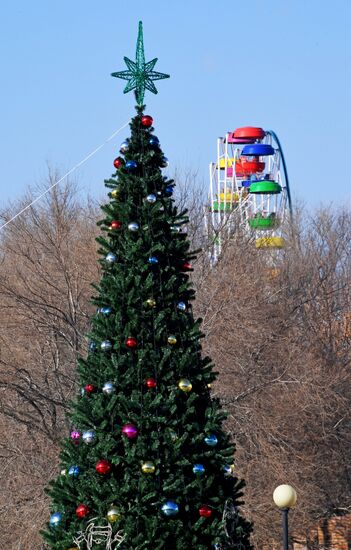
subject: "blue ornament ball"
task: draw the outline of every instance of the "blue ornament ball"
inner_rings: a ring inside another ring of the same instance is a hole
[[[56,512],[51,515],[49,522],[51,526],[56,527],[62,522],[62,514],[58,512]]]
[[[175,502],[171,501],[167,501],[162,505],[161,509],[164,515],[168,517],[176,516],[177,515],[179,511],[179,507],[178,506]]]
[[[193,473],[197,475],[201,475],[204,474],[205,470],[205,467],[201,464],[194,464],[193,469]]]
[[[158,260],[156,256],[150,256],[148,260],[148,262],[149,264],[154,265],[158,264]]]
[[[105,382],[103,386],[102,391],[104,394],[109,395],[113,394],[115,391],[115,387],[113,382],[109,381],[107,382]]]
[[[71,466],[68,471],[68,475],[75,477],[77,477],[80,473],[80,468],[76,465],[72,466]]]
[[[166,186],[164,190],[164,194],[169,197],[173,195],[173,187],[171,186]]]
[[[130,160],[126,162],[125,166],[127,170],[133,170],[137,168],[137,162],[133,160]]]
[[[152,135],[154,136],[151,136],[149,140],[149,144],[152,146],[156,146],[155,147],[159,145],[159,140],[156,136]]]
[[[110,341],[106,340],[101,343],[101,346],[100,346],[103,351],[108,351],[112,349],[112,343]]]
[[[86,430],[88,431],[84,431],[82,435],[82,438],[85,444],[90,444],[94,442],[95,436],[95,432],[92,430]]]
[[[207,445],[211,447],[215,447],[217,445],[218,441],[218,440],[215,434],[211,434],[211,435],[205,437],[204,440],[206,444]]]
[[[177,309],[184,312],[185,310],[186,312],[187,307],[185,303],[181,301],[177,303]]]
[[[161,167],[165,167],[164,168],[169,166],[169,161],[167,157],[163,157],[161,163]]]
[[[145,199],[147,203],[154,204],[156,202],[157,198],[155,194],[150,194],[148,195],[147,195],[146,199]]]
[[[110,264],[112,264],[117,261],[117,257],[113,252],[112,254],[111,252],[107,254],[105,260]]]
[[[128,148],[129,144],[129,140],[128,139],[124,141],[123,141],[120,147],[120,152],[121,154],[125,154]]]
[[[104,315],[107,316],[111,314],[112,312],[112,308],[110,307],[103,307],[101,308],[100,308],[99,312]]]

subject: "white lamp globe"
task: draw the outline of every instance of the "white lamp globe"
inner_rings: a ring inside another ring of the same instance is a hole
[[[273,496],[274,503],[280,508],[292,508],[295,504],[297,499],[297,495],[295,489],[291,486],[287,484],[282,484],[277,487],[274,491]]]

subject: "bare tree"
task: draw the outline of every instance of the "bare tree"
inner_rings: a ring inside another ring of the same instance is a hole
[[[3,459],[2,478],[0,493],[0,539],[2,547],[27,549],[40,546],[39,530],[47,513],[47,504],[44,497],[44,487],[49,479],[57,474],[58,456],[58,442],[67,432],[65,413],[69,399],[76,393],[75,364],[77,356],[84,352],[86,344],[84,336],[89,326],[91,282],[98,277],[95,240],[97,208],[91,204],[80,205],[74,187],[69,182],[61,191],[53,190],[40,205],[31,208],[9,225],[3,233],[1,241],[0,288],[0,421],[1,430],[0,453]],[[9,219],[22,205],[16,205],[3,214],[3,220]],[[58,176],[51,173],[48,184],[52,184]],[[31,196],[27,196],[22,204],[30,202]]]
[[[238,449],[236,463],[239,472],[247,481],[245,496],[247,512],[255,523],[255,541],[258,547],[273,538],[279,528],[279,516],[272,506],[272,491],[278,483],[289,482],[296,486],[299,494],[299,505],[292,516],[296,536],[300,536],[318,518],[349,511],[351,503],[350,468],[348,461],[350,454],[350,320],[350,213],[323,211],[313,218],[301,217],[301,224],[293,227],[295,238],[281,255],[273,258],[253,250],[247,239],[237,235],[229,242],[219,263],[201,282],[198,292],[198,312],[204,317],[207,347],[219,371],[219,378],[214,391],[220,395],[230,415],[228,423],[236,440]]]

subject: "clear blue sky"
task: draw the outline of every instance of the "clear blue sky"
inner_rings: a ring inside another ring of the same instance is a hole
[[[171,79],[157,82],[159,95],[146,94],[147,112],[154,117],[156,132],[164,151],[174,167],[197,170],[207,189],[208,163],[216,157],[216,137],[238,126],[256,125],[275,130],[282,142],[289,170],[294,197],[306,200],[311,207],[321,202],[351,202],[351,182],[348,169],[351,147],[350,89],[351,85],[351,0],[241,0],[177,0],[173,2],[153,0],[97,0],[15,1],[2,3],[0,22],[1,50],[1,207],[9,200],[21,197],[27,188],[45,178],[47,162],[64,170],[73,166],[134,114],[134,95],[122,93],[124,82],[110,77],[111,72],[125,69],[123,55],[134,59],[138,20],[143,20],[146,60],[159,57],[155,70],[171,74]],[[102,196],[104,178],[112,173],[112,162],[121,142],[129,134],[127,129],[86,164],[77,174],[82,189],[96,196]]]

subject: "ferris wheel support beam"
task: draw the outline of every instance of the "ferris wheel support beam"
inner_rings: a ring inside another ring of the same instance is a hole
[[[279,139],[274,131],[270,130],[269,129],[266,133],[271,136],[276,142],[280,151],[281,158],[283,167],[286,185],[286,191],[290,216],[292,217],[292,204],[289,180],[284,154]]]

